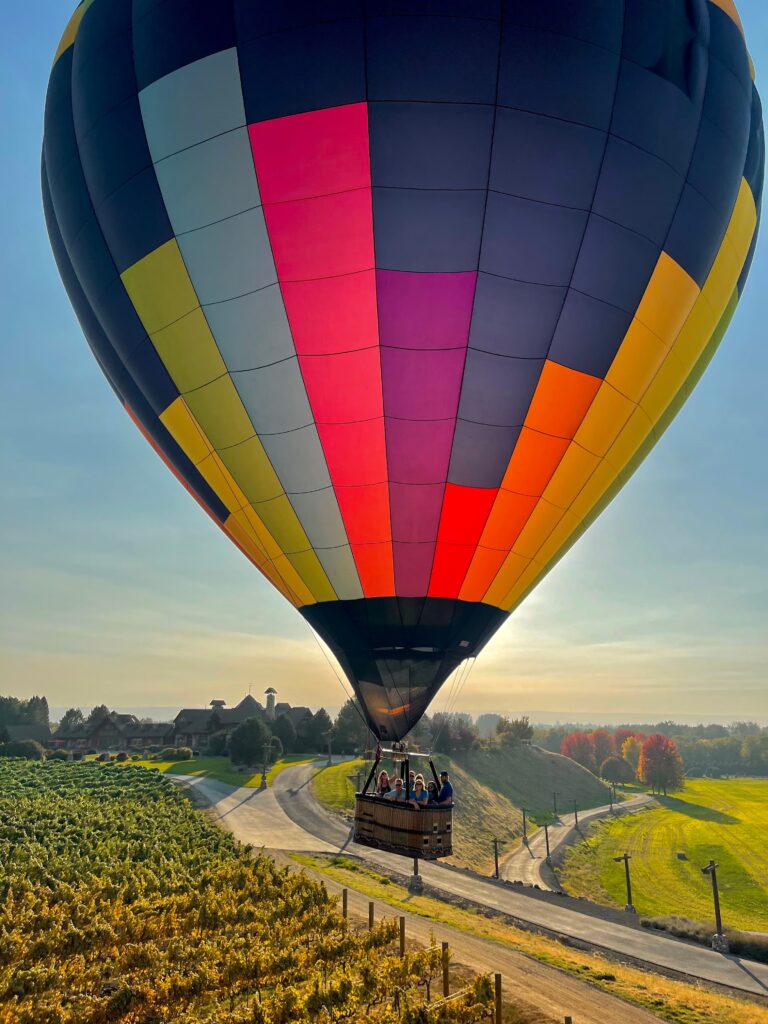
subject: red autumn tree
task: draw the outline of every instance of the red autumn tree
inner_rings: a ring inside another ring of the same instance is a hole
[[[667,794],[668,790],[681,788],[683,780],[683,763],[676,744],[669,737],[656,733],[647,738],[642,746],[638,768],[638,776],[642,781],[651,786],[653,792]]]
[[[591,736],[593,748],[594,760],[596,767],[600,767],[607,758],[614,754],[615,750],[613,737],[608,730],[601,728],[592,732]]]
[[[595,763],[594,748],[591,735],[581,731],[576,731],[565,736],[561,745],[561,754],[570,758],[589,770],[594,771],[596,767]]]

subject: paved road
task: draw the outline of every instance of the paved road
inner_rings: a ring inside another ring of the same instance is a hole
[[[518,880],[530,885],[537,885],[544,890],[558,890],[560,886],[557,877],[546,861],[546,840],[544,829],[540,828],[533,833],[528,846],[522,845],[501,861],[500,870],[502,878],[512,881]],[[613,805],[607,805],[581,812],[578,816],[579,832],[583,833],[592,822],[605,817],[638,812],[653,802],[648,794],[641,794],[626,801]],[[557,823],[548,827],[550,852],[550,858],[556,863],[564,848],[577,837],[575,814],[561,815]]]
[[[422,862],[420,872],[426,884],[453,896],[503,912],[512,918],[670,971],[768,997],[768,966],[714,953],[712,950],[590,915],[557,903],[557,897],[533,898],[517,888],[438,863]],[[245,842],[271,849],[294,850],[347,850],[351,831],[341,818],[328,813],[314,802],[309,783],[318,765],[300,765],[283,771],[266,794],[246,789],[237,790],[206,778],[194,779],[195,788],[213,804],[224,825]],[[398,856],[356,846],[353,852],[380,868],[401,874],[409,869],[409,861]]]
[[[173,775],[171,777],[198,792],[213,808],[222,826],[234,833],[239,840],[257,847],[267,847],[271,849],[311,852],[332,852],[336,846],[320,839],[292,821],[282,810],[276,799],[275,789],[234,788],[222,782],[202,776],[189,776]]]

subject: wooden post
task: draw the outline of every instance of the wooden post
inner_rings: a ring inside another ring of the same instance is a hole
[[[443,995],[444,999],[448,997],[450,993],[449,988],[449,959],[448,950],[449,946],[448,942],[443,941],[441,945],[442,955],[442,975]]]
[[[499,872],[498,841],[498,839],[494,837],[493,840],[494,851],[495,871],[494,876],[497,880],[500,877]]]
[[[374,902],[370,900],[368,911],[368,924],[369,930],[372,930],[374,926]]]
[[[573,1024],[573,1020],[571,1016],[567,1015],[564,1019],[564,1024]]]
[[[495,1000],[495,1007],[494,1024],[502,1024],[502,977],[500,973],[495,973],[494,978]]]
[[[403,915],[399,919],[399,939],[400,955],[402,959],[405,955],[406,920]]]
[[[343,887],[342,894],[342,915],[345,920],[348,916],[348,889]]]

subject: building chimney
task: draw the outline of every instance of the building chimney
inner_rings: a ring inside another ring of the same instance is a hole
[[[276,690],[272,687],[270,687],[265,690],[266,702],[266,715],[269,720],[275,720]]]

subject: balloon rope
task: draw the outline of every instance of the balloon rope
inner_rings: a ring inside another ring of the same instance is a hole
[[[357,714],[366,729],[370,731],[369,725],[361,711],[354,694],[350,695],[346,689],[344,683],[335,666],[329,657],[324,647],[321,643],[315,631],[309,626],[311,634],[342,689],[347,700],[351,700]]]
[[[433,749],[441,734],[449,716],[449,707],[453,698],[455,690],[458,693],[457,686],[458,680],[467,669],[469,662],[469,658],[458,666],[454,672],[443,712],[437,712],[443,715],[437,732],[431,741]]]

